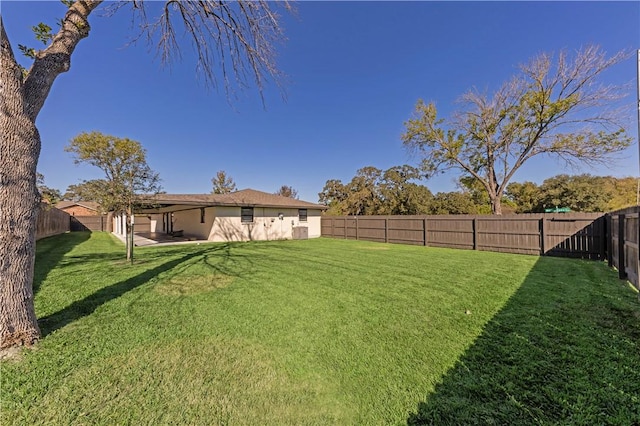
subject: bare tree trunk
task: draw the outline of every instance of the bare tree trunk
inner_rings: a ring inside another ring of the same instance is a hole
[[[35,250],[35,231],[39,197],[36,186],[36,168],[40,150],[40,137],[34,123],[27,114],[28,105],[24,102],[21,69],[14,63],[4,63],[0,68],[0,91],[2,95],[0,99],[0,131],[2,135],[0,143],[0,231],[0,330],[0,349],[16,346],[31,345],[38,340],[40,333],[35,314],[32,283],[34,270]],[[6,38],[2,36],[2,53],[0,60],[9,62],[11,58],[7,58]]]
[[[491,206],[492,210],[492,214],[497,215],[502,215],[501,199],[497,196],[493,197],[490,197]]]
[[[39,197],[36,185],[36,169],[41,147],[40,135],[35,125],[36,118],[46,99],[55,78],[70,68],[70,57],[79,40],[87,36],[89,29],[87,16],[101,1],[82,0],[74,3],[69,9],[62,23],[62,28],[44,51],[37,52],[35,61],[26,78],[16,61],[0,14],[0,224],[0,349],[18,346],[32,346],[40,337],[34,306],[33,282],[35,258],[35,236]]]

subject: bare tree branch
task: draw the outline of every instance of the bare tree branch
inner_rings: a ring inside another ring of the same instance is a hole
[[[29,101],[27,105],[27,112],[31,120],[35,120],[45,101],[56,77],[61,73],[68,71],[71,65],[71,56],[80,40],[88,36],[90,28],[88,21],[88,16],[95,8],[99,6],[102,0],[77,0],[68,10],[62,20],[62,25],[49,46],[42,51],[37,52],[35,60],[30,69],[24,84],[25,99]]]
[[[198,76],[203,77],[206,84],[212,87],[223,87],[228,98],[237,97],[237,90],[243,91],[252,84],[256,86],[264,103],[263,94],[267,80],[271,80],[282,90],[284,75],[277,67],[275,48],[276,44],[284,40],[279,16],[274,9],[274,5],[280,6],[286,10],[293,10],[288,2],[274,2],[263,0],[222,1],[202,0],[170,0],[165,2],[159,14],[154,18],[149,17],[153,15],[147,12],[148,2],[140,0],[134,3],[134,12],[139,23],[140,34],[137,38],[144,36],[148,42],[153,44],[163,64],[168,65],[181,57],[182,46],[179,42],[178,31],[184,31],[184,37],[189,39],[197,57],[196,69]]]
[[[609,57],[597,47],[589,46],[573,54],[573,59],[563,50],[555,63],[551,54],[542,54],[520,67],[522,73],[502,85],[491,98],[473,89],[461,97],[463,108],[447,123],[437,118],[434,104],[417,103],[415,116],[405,123],[406,131],[403,135],[404,146],[422,155],[423,170],[428,174],[453,167],[478,179],[487,190],[495,213],[500,213],[500,198],[512,176],[525,162],[537,155],[544,154],[553,155],[569,163],[606,164],[612,160],[611,155],[628,147],[631,141],[625,131],[625,115],[615,105],[625,94],[624,86],[602,85],[596,80],[604,71],[629,57],[629,53],[623,51]]]

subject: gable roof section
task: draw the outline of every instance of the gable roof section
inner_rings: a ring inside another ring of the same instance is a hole
[[[265,207],[282,208],[302,208],[326,210],[326,206],[251,189],[245,189],[226,194],[159,194],[147,197],[142,200],[150,204],[163,206],[174,205],[213,206]]]
[[[91,210],[98,211],[101,209],[99,203],[91,201],[81,201],[77,202],[73,201],[60,201],[54,206],[59,209],[63,209],[68,208],[74,206],[79,206],[84,207]]]

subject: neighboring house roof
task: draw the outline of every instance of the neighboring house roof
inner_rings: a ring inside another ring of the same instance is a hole
[[[319,209],[323,210],[327,208],[326,206],[251,189],[245,189],[226,194],[158,194],[144,198],[144,201],[157,206],[180,205],[207,206],[230,206],[251,207],[296,208]]]
[[[73,201],[60,201],[54,206],[60,210],[71,207],[78,206],[84,207],[91,210],[98,211],[101,209],[99,203],[91,201],[81,201],[77,202]]]

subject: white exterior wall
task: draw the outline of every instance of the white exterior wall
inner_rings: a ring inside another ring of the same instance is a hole
[[[150,225],[149,223],[150,232],[161,232],[162,230],[162,215],[149,215],[150,217]]]
[[[291,239],[294,226],[307,226],[309,230],[309,238],[320,237],[320,210],[308,210],[308,222],[300,222],[298,216],[298,209],[284,208],[270,208],[254,207],[254,219],[252,223],[241,223],[241,207],[215,207],[216,216],[208,238],[211,241],[237,241]],[[281,212],[284,216],[282,220],[278,217]]]
[[[201,223],[201,208],[191,209],[193,210],[178,211],[173,213],[173,229],[175,231],[183,230],[185,235],[195,236],[201,239],[207,239],[211,228],[213,224],[215,208],[209,206],[205,211],[204,223]]]
[[[272,208],[254,207],[254,221],[250,223],[241,223],[241,207],[205,207],[205,221],[201,223],[201,212],[199,207],[185,206],[173,206],[183,210],[173,211],[173,231],[182,230],[185,235],[192,236],[199,239],[219,242],[230,241],[268,240],[291,239],[294,226],[307,226],[309,238],[316,238],[321,236],[321,210],[307,209],[308,217],[307,222],[299,222],[298,208]],[[150,232],[163,232],[163,213],[142,214],[150,217]],[[126,231],[124,227],[124,219],[114,214],[114,232],[124,235]],[[159,211],[170,212],[169,207]],[[281,212],[284,216],[281,221],[278,216]]]
[[[125,214],[121,213],[122,214],[114,214],[112,218],[113,224],[113,233],[118,234],[123,236],[126,235],[126,218]]]

